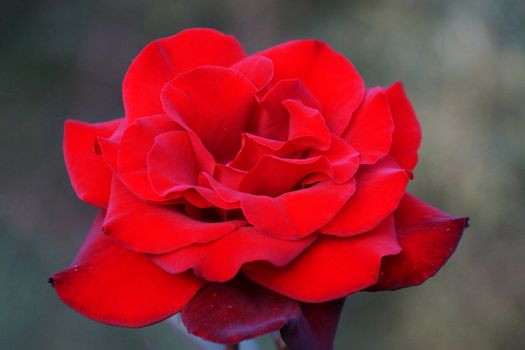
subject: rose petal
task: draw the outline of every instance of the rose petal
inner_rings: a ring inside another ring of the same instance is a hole
[[[331,181],[324,181],[307,188],[285,193],[275,198],[263,195],[254,195],[235,191],[224,186],[210,177],[206,177],[207,182],[224,201],[233,203],[240,202],[242,210],[248,222],[265,233],[279,239],[292,240],[300,239],[312,233],[330,221],[353,193],[355,189],[355,182],[351,180],[343,184],[338,184]]]
[[[324,119],[319,110],[307,106],[299,100],[294,100],[290,99],[282,102],[283,105],[289,113],[290,122],[289,129],[288,140],[292,140],[300,138],[305,138],[304,142],[311,141],[304,147],[315,147],[321,149],[326,149],[330,144],[331,139],[329,130],[325,124]]]
[[[294,79],[288,79],[277,82],[265,95],[260,101],[261,109],[250,127],[254,134],[267,138],[277,140],[287,140],[289,131],[289,112],[282,103],[287,100],[296,100],[308,107],[319,110],[321,106],[319,102],[316,98],[300,80]]]
[[[276,266],[282,266],[287,264],[295,258],[314,241],[315,236],[310,236],[301,240],[287,241],[273,238],[260,232],[252,227],[242,227],[218,239],[204,244],[194,244],[167,254],[151,256],[152,260],[165,270],[171,273],[180,273],[190,269],[197,275],[209,281],[223,282],[229,280],[235,276],[243,264],[253,261],[267,261]]]
[[[255,337],[281,328],[291,319],[299,317],[301,312],[299,303],[255,284],[241,276],[229,282],[225,283],[211,283],[204,287],[186,306],[182,312],[182,320],[189,332],[204,339],[218,343],[237,343],[243,340]]]
[[[298,41],[291,41],[258,53],[271,59],[274,64],[274,83],[284,79],[298,79],[305,83],[309,90],[315,95],[322,105],[322,113],[326,119],[326,124],[333,133],[339,135],[344,131],[354,111],[363,99],[364,91],[364,82],[353,66],[347,59],[323,42],[311,40],[302,40]]]
[[[277,238],[286,239],[299,239],[317,230],[332,219],[355,190],[355,184],[352,180],[344,184],[337,184],[330,181],[325,181],[308,188],[286,193],[276,198],[265,196],[248,196],[241,201],[241,206],[247,220],[256,227]]]
[[[69,174],[72,185],[78,197],[86,202],[102,208],[107,207],[112,173],[103,158],[96,154],[94,148],[95,141],[97,137],[109,137],[113,134],[122,120],[118,119],[109,122],[90,124],[72,120],[65,121],[64,130],[64,139],[63,143],[65,163]]]
[[[331,144],[327,150],[314,149],[309,152],[307,156],[310,157],[321,157],[326,158],[332,171],[330,178],[339,184],[347,181],[355,174],[359,167],[359,153],[341,138],[335,135],[331,135]],[[305,183],[313,183],[311,177],[309,181]],[[319,182],[319,177],[315,180]]]
[[[94,145],[94,150],[96,154],[103,157],[106,163],[113,173],[118,171],[118,153],[120,145],[120,141],[124,131],[127,127],[126,119],[121,118],[118,128],[114,132],[109,138],[98,136],[100,137],[96,137]]]
[[[339,319],[345,298],[323,303],[301,303],[301,316],[290,320],[286,326],[281,329],[281,335],[290,350],[301,350],[305,349],[314,350],[332,350],[335,336]]]
[[[163,111],[160,99],[161,88],[178,74],[203,65],[229,66],[241,60],[245,57],[244,51],[239,43],[233,36],[227,35],[211,29],[188,29],[170,37],[154,41],[147,45],[135,59],[126,73],[123,84],[123,97],[127,120],[131,122],[139,117],[162,113]]]
[[[215,166],[213,158],[197,138],[193,135],[185,131],[180,130],[176,131],[167,132],[157,136],[147,158],[148,170],[148,176],[154,190],[162,196],[165,196],[173,192],[181,191],[197,186],[198,174],[202,171],[213,174]]]
[[[166,114],[162,114],[139,119],[126,129],[121,140],[118,158],[118,171],[119,179],[136,195],[142,199],[153,201],[164,201],[165,199],[152,189],[148,175],[147,157],[154,143],[156,136],[169,131],[180,130],[180,127],[170,118]]]
[[[383,157],[389,152],[392,141],[392,134],[394,130],[394,124],[389,105],[386,95],[380,87],[367,90],[364,101],[356,111],[352,117],[347,129],[342,137],[359,152],[362,164],[373,164]]]
[[[227,165],[240,170],[247,171],[254,167],[264,156],[273,156],[293,159],[298,157],[310,147],[317,147],[320,149],[327,149],[326,145],[315,138],[307,136],[303,136],[291,139],[287,141],[280,141],[269,139],[248,133],[243,133],[241,148],[235,158]]]
[[[255,86],[240,73],[232,69],[212,66],[205,66],[189,71],[178,76],[164,87],[161,94],[161,99],[165,110],[172,118],[188,130],[192,130],[219,162],[224,163],[232,159],[240,148],[242,135],[255,103]]]
[[[288,345],[290,350],[331,350],[338,321],[344,300],[338,300],[327,303],[309,304],[299,303],[255,284],[242,276],[240,276],[229,282],[225,283],[212,283],[203,288],[188,304],[182,312],[182,319],[189,332],[207,340],[219,343],[238,343],[246,339],[252,338],[281,329],[281,333]]]
[[[257,90],[262,90],[272,80],[273,74],[273,64],[271,60],[265,57],[261,56],[250,56],[240,61],[230,67],[240,72],[243,74],[256,86]]]
[[[360,168],[356,176],[356,190],[354,194],[337,214],[330,223],[320,229],[322,233],[343,237],[358,234],[372,229],[394,211],[405,192],[406,187],[409,180],[405,170],[400,168],[394,161],[387,157],[373,165]]]
[[[327,174],[328,177],[333,177],[333,171],[326,157],[321,156],[304,159],[289,159],[272,156],[265,156],[243,177],[239,187],[240,191],[253,194],[275,197],[293,190],[298,184],[301,179],[312,173],[319,173]],[[268,176],[272,174],[278,174],[278,176]]]
[[[392,144],[390,153],[401,166],[408,170],[413,170],[417,164],[418,158],[417,152],[421,142],[421,128],[411,104],[403,88],[402,84],[398,82],[394,84],[385,91],[389,102],[395,126],[392,138]]]
[[[159,205],[147,203],[137,198],[119,181],[114,179],[107,213],[104,223],[105,232],[115,238],[134,251],[157,254],[166,253],[192,244],[212,241],[234,230],[244,224],[242,220],[219,222],[204,222],[189,217],[181,207],[176,205]]]
[[[403,198],[394,214],[398,241],[402,248],[401,254],[383,258],[379,280],[369,291],[392,290],[418,285],[436,274],[454,252],[468,223],[468,218],[457,218],[436,209],[412,195],[407,193]]]
[[[141,327],[158,322],[180,311],[194,295],[204,283],[190,273],[175,275],[169,274],[158,267],[145,256],[126,250],[109,237],[102,233],[101,228],[105,213],[101,212],[97,217],[83,246],[71,267],[54,275],[49,279],[63,302],[82,314],[97,321],[114,325],[129,327]]]
[[[368,233],[348,238],[341,238],[326,236],[322,236],[291,263],[283,267],[277,267],[265,262],[255,262],[244,265],[243,272],[253,281],[281,294],[300,301],[317,303],[341,298],[367,287],[377,282],[382,257],[388,255],[399,253],[400,249],[396,239],[393,217],[389,217],[384,222]]]
[[[236,169],[228,165],[218,164],[215,169],[214,178],[225,186],[235,190],[239,190],[239,187],[241,182],[245,176],[247,172],[242,170]]]

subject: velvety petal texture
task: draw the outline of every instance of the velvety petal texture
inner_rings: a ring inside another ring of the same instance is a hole
[[[132,63],[123,80],[124,118],[102,123],[65,122],[64,155],[71,182],[79,198],[102,209],[73,265],[50,279],[62,300],[80,313],[101,322],[130,327],[150,325],[182,310],[182,319],[190,332],[210,341],[231,344],[279,329],[290,350],[332,350],[333,341],[344,298],[363,290],[390,290],[417,285],[434,275],[453,253],[466,226],[466,218],[454,218],[405,193],[417,161],[422,129],[401,82],[391,86],[367,88],[351,62],[324,42],[313,40],[290,41],[248,56],[235,38],[212,29],[190,29],[148,44]]]

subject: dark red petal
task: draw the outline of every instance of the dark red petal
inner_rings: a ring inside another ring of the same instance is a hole
[[[134,251],[158,254],[165,253],[196,243],[208,242],[214,240],[243,225],[244,221],[205,222],[194,219],[188,216],[182,207],[175,205],[159,205],[147,203],[137,198],[118,180],[114,180],[107,214],[104,223],[105,232],[120,241],[126,246]]]
[[[398,240],[402,248],[401,254],[384,258],[381,267],[381,273],[378,283],[368,289],[373,291],[392,290],[418,285],[436,274],[454,252],[468,223],[468,218],[457,218],[436,209],[412,195],[407,193],[403,198],[394,214]]]
[[[255,284],[242,276],[238,277],[228,283],[211,283],[204,287],[188,304],[182,312],[182,319],[189,332],[207,340],[219,343],[237,343],[241,341],[281,329],[281,333],[288,344],[290,350],[331,350],[339,317],[344,300],[338,300],[327,303],[311,304],[299,303]]]
[[[417,152],[421,142],[421,128],[413,108],[403,88],[402,84],[398,82],[389,87],[386,92],[395,125],[390,153],[399,164],[408,170],[413,170],[417,164],[418,158]]]
[[[287,100],[296,100],[308,107],[319,110],[322,107],[317,99],[300,80],[294,79],[278,81],[265,95],[260,101],[262,109],[256,119],[252,124],[251,128],[255,134],[266,138],[278,140],[287,140],[289,131],[289,112],[282,103]]]
[[[276,266],[282,266],[287,264],[295,258],[314,241],[315,236],[310,236],[301,240],[287,241],[273,238],[252,227],[242,227],[212,242],[201,244],[196,244],[162,255],[156,255],[151,257],[157,264],[170,273],[180,273],[192,268],[195,274],[209,281],[223,282],[229,280],[235,276],[243,264],[253,261],[267,261]]]
[[[163,113],[160,97],[161,88],[178,74],[199,66],[206,65],[229,66],[241,60],[245,57],[244,51],[239,43],[233,36],[227,35],[211,29],[187,29],[171,37],[154,41],[147,45],[135,59],[129,68],[124,79],[123,88],[123,99],[127,118],[130,122],[140,117],[150,115]]]
[[[333,350],[333,343],[336,333],[338,323],[345,298],[323,303],[301,303],[302,316],[290,321],[281,331],[282,337],[288,346],[290,350]]]
[[[320,229],[322,233],[343,237],[358,234],[370,230],[378,224],[394,211],[398,205],[405,192],[406,186],[409,180],[405,170],[400,168],[395,162],[387,157],[373,165],[369,166],[362,166],[356,176],[356,190],[354,194],[345,204],[330,223]]]
[[[256,86],[257,90],[261,90],[272,80],[273,76],[273,64],[271,60],[265,57],[261,56],[250,56],[235,64],[231,68],[240,72],[243,74]]]
[[[344,139],[360,153],[361,164],[373,164],[386,155],[390,149],[392,142],[392,134],[394,130],[394,124],[388,101],[384,92],[380,87],[367,90],[364,101],[353,115],[348,127],[343,135]]]
[[[197,185],[198,176],[201,170],[213,175],[215,166],[215,162],[213,158],[196,137],[186,131],[179,130],[167,132],[156,137],[147,159],[149,179],[154,190],[161,195],[164,196],[172,192],[182,191]]]
[[[240,73],[232,69],[212,66],[205,66],[189,71],[178,76],[164,87],[161,94],[161,99],[165,110],[172,118],[187,129],[193,131],[214,156],[216,160],[223,163],[232,159],[240,148],[242,135],[255,103],[255,86]]]
[[[330,221],[353,193],[355,189],[355,182],[351,180],[343,184],[338,184],[331,181],[324,181],[307,188],[285,193],[275,198],[263,195],[253,195],[232,190],[224,186],[213,179],[206,177],[209,184],[224,201],[233,203],[240,202],[242,210],[248,222],[265,233],[274,237],[287,240],[296,240],[304,237],[312,233]]]
[[[364,93],[364,85],[362,79],[353,66],[346,58],[332,49],[325,43],[312,40],[303,40],[299,41],[291,41],[271,48],[260,53],[274,61],[274,82],[286,79],[298,79],[305,83],[308,88],[319,100],[322,106],[322,112],[326,119],[328,126],[332,132],[338,135],[342,133],[346,127],[352,114],[362,100]]]
[[[377,282],[382,257],[388,255],[399,253],[400,249],[396,239],[394,221],[392,216],[368,233],[348,238],[341,238],[326,236],[322,236],[299,256],[289,264],[283,267],[276,267],[266,262],[247,263],[243,268],[243,272],[253,281],[279,293],[294,299],[306,302],[322,302],[341,298],[365,288]]]
[[[63,145],[65,161],[72,185],[78,197],[86,202],[102,208],[107,207],[112,173],[103,158],[96,154],[94,148],[96,137],[109,137],[113,134],[122,120],[118,119],[109,122],[90,124],[72,120],[66,121],[64,128],[64,136]]]
[[[162,114],[139,119],[125,130],[121,140],[118,159],[119,178],[133,193],[143,199],[153,201],[164,201],[164,198],[154,191],[149,181],[148,172],[147,157],[154,144],[156,136],[166,132],[181,129],[171,118],[164,114]]]
[[[82,314],[97,321],[114,325],[129,327],[142,327],[158,322],[180,311],[204,283],[190,273],[176,275],[168,274],[153,263],[146,256],[126,250],[111,238],[102,233],[101,228],[105,213],[101,212],[96,218],[85,242],[71,267],[52,276],[50,280],[63,302]]]
[[[299,303],[255,284],[240,276],[229,282],[225,283],[211,283],[204,287],[186,306],[182,311],[182,320],[190,333],[207,340],[219,343],[237,343],[243,340],[256,337],[263,334],[280,329],[291,319],[299,318],[301,312]]]

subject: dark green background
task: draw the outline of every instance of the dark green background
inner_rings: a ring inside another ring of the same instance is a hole
[[[181,343],[166,324],[137,331],[100,325],[82,317],[63,305],[46,282],[48,276],[70,263],[96,211],[77,200],[69,184],[62,159],[61,145],[63,120],[68,117],[88,121],[108,120],[123,115],[120,93],[121,80],[131,60],[148,41],[194,26],[214,27],[237,36],[250,53],[293,38],[317,38],[325,40],[352,60],[369,85],[386,85],[402,79],[423,126],[423,145],[411,190],[434,205],[456,215],[470,215],[472,224],[454,256],[437,277],[420,287],[394,293],[358,294],[348,299],[337,337],[336,349],[522,349],[525,343],[525,232],[525,4],[522,0],[362,1],[160,1],[0,0],[0,349],[72,349],[187,349],[190,345]]]

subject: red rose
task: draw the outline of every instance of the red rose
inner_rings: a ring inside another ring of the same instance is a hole
[[[84,244],[71,267],[52,276],[52,283],[63,301],[86,316],[105,323],[133,327],[150,325],[183,310],[183,320],[192,332],[217,342],[233,342],[286,326],[285,339],[296,348],[303,348],[292,335],[292,329],[316,333],[316,326],[307,322],[316,305],[336,320],[341,305],[334,301],[361,290],[390,290],[419,284],[437,272],[455,249],[467,221],[438,211],[404,191],[416,164],[421,132],[418,122],[400,82],[388,88],[367,88],[350,62],[323,42],[308,40],[287,42],[248,57],[236,39],[210,29],[193,29],[150,43],[132,63],[123,81],[124,118],[94,125],[70,120],[65,125],[64,154],[73,187],[81,199],[101,209]],[[229,299],[235,312],[218,311]],[[219,316],[224,324],[211,324]]]

